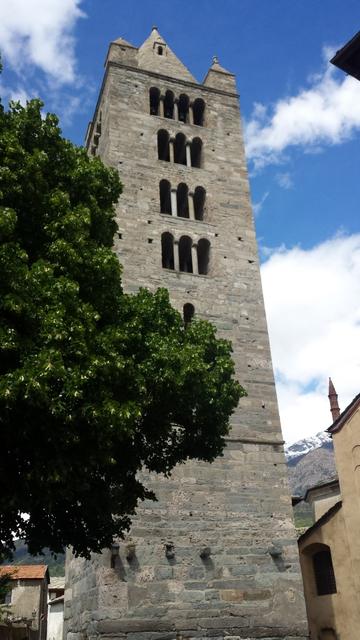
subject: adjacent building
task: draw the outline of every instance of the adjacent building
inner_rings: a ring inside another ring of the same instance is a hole
[[[331,60],[331,63],[355,78],[360,81],[360,31],[358,31],[356,35],[339,50]]]
[[[48,586],[48,608],[47,631],[47,640],[62,640],[63,636],[64,597],[65,577],[52,577]]]
[[[313,505],[315,522],[299,539],[299,548],[311,640],[358,640],[360,625],[360,435],[360,393],[341,414],[339,410],[335,390],[330,380],[329,394],[334,422],[328,430],[332,434],[338,479],[309,489],[304,499]]]
[[[8,620],[6,624],[0,626],[0,639],[5,640],[26,640],[46,640],[47,624],[47,591],[49,580],[49,573],[46,565],[1,565],[0,570],[0,575],[10,575],[10,589],[4,603],[8,612]]]

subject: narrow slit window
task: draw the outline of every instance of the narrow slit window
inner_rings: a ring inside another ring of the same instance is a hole
[[[194,101],[193,106],[193,120],[194,124],[200,126],[204,126],[204,122],[205,104],[203,100],[199,98]]]
[[[152,87],[149,92],[150,111],[150,115],[153,115],[158,116],[159,114],[160,96],[160,92],[158,88],[154,87]]]
[[[203,220],[205,211],[205,204],[206,192],[204,188],[200,186],[196,186],[194,193],[194,212],[196,220]]]
[[[210,250],[210,242],[206,239],[200,239],[197,246],[198,264],[198,270],[199,274],[204,275],[208,275],[209,270]]]
[[[175,163],[186,165],[186,140],[184,134],[180,133],[178,133],[175,138],[174,149],[174,159]]]
[[[180,271],[188,273],[193,273],[192,254],[191,250],[192,246],[192,241],[190,237],[186,236],[181,236],[179,243],[179,267]]]
[[[189,119],[189,99],[187,95],[183,94],[182,93],[179,97],[178,107],[179,111],[179,120],[185,123],[188,123]]]
[[[183,317],[185,326],[187,326],[191,322],[193,318],[195,313],[195,309],[193,305],[190,303],[186,303],[183,307]]]
[[[173,236],[168,232],[164,232],[161,237],[162,255],[162,268],[174,270],[174,241]]]
[[[171,215],[172,211],[171,206],[171,185],[169,181],[164,179],[159,182],[160,200],[160,212],[163,214],[167,214]]]
[[[192,167],[201,168],[202,164],[202,143],[201,139],[197,137],[193,139],[191,146],[191,163]]]
[[[174,115],[174,94],[170,91],[166,91],[165,97],[164,100],[164,117],[166,118],[173,119]]]
[[[164,130],[160,130],[157,137],[158,139],[158,158],[161,160],[169,161],[170,159],[169,148],[169,136],[168,132]]]
[[[186,184],[180,183],[177,188],[177,216],[185,218],[189,218],[188,192],[188,188]]]

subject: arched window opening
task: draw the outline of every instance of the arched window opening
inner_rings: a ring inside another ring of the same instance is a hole
[[[205,239],[200,239],[197,246],[198,264],[198,273],[203,275],[207,275],[209,270],[210,248],[210,242]]]
[[[185,326],[187,326],[192,320],[194,316],[195,310],[194,306],[190,303],[186,303],[183,307],[183,317]]]
[[[187,95],[183,94],[182,93],[179,97],[178,107],[179,113],[179,120],[185,123],[189,122],[189,99]]]
[[[179,267],[180,271],[189,273],[193,273],[192,257],[191,253],[192,241],[190,237],[186,236],[181,236],[179,243]]]
[[[194,138],[191,144],[191,165],[192,167],[201,168],[202,145],[202,142],[200,138]]]
[[[322,545],[322,549],[313,554],[312,558],[314,574],[317,592],[318,595],[325,595],[335,593],[337,592],[336,582],[335,577],[332,560],[330,548],[325,545]]]
[[[150,108],[150,114],[155,116],[159,115],[160,93],[159,89],[155,87],[151,87],[149,92]]]
[[[193,121],[195,125],[202,126],[204,125],[204,120],[205,104],[203,100],[199,98],[193,102]]]
[[[337,638],[336,634],[334,630],[330,628],[326,628],[328,629],[322,629],[320,632],[320,640],[337,640]]]
[[[186,165],[186,140],[184,134],[180,133],[178,133],[175,138],[174,151],[174,159],[175,163]]]
[[[161,237],[162,255],[162,267],[168,269],[174,269],[174,243],[173,236],[168,232],[164,232]]]
[[[158,55],[163,55],[163,48],[162,46],[158,46],[157,51]]]
[[[161,180],[159,184],[160,196],[160,212],[164,214],[170,214],[170,216],[172,212],[171,205],[171,186],[169,181],[165,180]]]
[[[164,102],[164,117],[171,119],[173,119],[174,115],[174,95],[171,91],[167,90],[165,95]]]
[[[186,184],[180,183],[177,188],[177,216],[185,218],[189,218],[188,194],[188,188]]]
[[[195,188],[194,195],[194,212],[196,220],[203,220],[205,211],[205,204],[206,192],[204,188],[200,186]]]
[[[170,160],[169,149],[169,136],[168,132],[164,130],[160,130],[158,133],[158,158],[161,160],[169,161]]]

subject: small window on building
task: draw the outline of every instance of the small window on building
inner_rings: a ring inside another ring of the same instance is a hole
[[[185,218],[189,218],[188,194],[188,186],[184,183],[180,183],[177,188],[177,216]]]
[[[171,206],[171,186],[169,181],[164,179],[159,182],[160,198],[160,213],[167,214],[171,215],[172,211]]]
[[[200,239],[197,246],[198,264],[198,270],[199,274],[203,275],[207,275],[209,270],[210,248],[210,242],[206,239]]]
[[[179,115],[179,120],[185,123],[189,122],[189,99],[187,95],[182,93],[179,97],[178,107]]]
[[[194,211],[196,220],[203,220],[204,218],[206,193],[204,188],[200,186],[196,186],[194,193]]]
[[[199,98],[194,101],[193,106],[193,121],[195,125],[202,126],[204,125],[204,120],[205,104],[203,100]]]
[[[158,116],[159,114],[160,92],[158,88],[154,87],[152,87],[149,92],[150,112],[151,116],[152,115]]]
[[[183,317],[185,326],[187,326],[192,320],[194,316],[195,310],[194,306],[190,303],[186,303],[183,307]]]
[[[158,130],[158,158],[161,160],[169,161],[170,159],[169,148],[169,136],[168,132],[164,130],[160,130],[159,132]]]
[[[330,548],[326,548],[319,551],[314,554],[312,559],[317,592],[318,595],[325,595],[335,593],[337,592],[336,583],[332,560]]]
[[[163,48],[160,44],[157,49],[158,56],[159,55],[163,55]]]
[[[197,137],[193,139],[191,146],[191,163],[192,167],[201,168],[202,164],[202,143],[201,139]]]
[[[161,237],[162,255],[162,267],[164,268],[174,270],[174,241],[173,236],[168,232],[164,232]]]
[[[167,90],[165,95],[164,102],[164,117],[166,118],[173,119],[174,111],[174,95],[171,91]]]
[[[186,236],[181,236],[179,243],[179,265],[180,271],[188,273],[193,273],[192,254],[191,250],[192,246],[192,241],[190,237]]]
[[[175,138],[174,149],[174,159],[175,163],[186,165],[186,139],[183,133],[178,133]]]

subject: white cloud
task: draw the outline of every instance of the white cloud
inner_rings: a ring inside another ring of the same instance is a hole
[[[251,119],[247,123],[245,129],[247,158],[254,163],[255,170],[267,164],[283,162],[283,152],[290,147],[297,146],[308,152],[317,151],[324,145],[338,144],[350,138],[360,127],[360,83],[351,77],[339,74],[332,65],[327,64],[325,71],[321,74],[314,75],[309,79],[307,87],[302,89],[295,95],[280,99],[270,107],[255,103]],[[331,54],[328,48],[323,53],[328,60]]]
[[[291,189],[294,185],[293,180],[289,172],[278,172],[275,177],[280,187],[286,190],[287,190]]]
[[[268,197],[270,192],[268,191],[266,192],[265,192],[259,201],[252,204],[252,207],[255,218],[256,217],[259,215],[262,209],[264,204]]]
[[[19,86],[13,87],[13,88],[5,86],[1,81],[0,83],[0,94],[2,98],[6,98],[9,101],[18,101],[24,106],[26,105],[26,101],[30,99],[30,95],[27,90],[23,87]]]
[[[11,0],[11,2],[4,1],[0,3],[0,46],[6,63],[10,65],[16,73],[21,74],[32,66],[41,69],[51,80],[61,84],[74,82],[76,78],[76,69],[74,48],[75,42],[72,33],[77,20],[84,15],[79,7],[82,0]]]
[[[339,394],[340,406],[342,410],[360,390],[360,234],[349,236],[337,236],[309,250],[304,250],[298,247],[290,249],[281,248],[270,253],[262,268],[262,277],[274,366],[276,372],[280,411],[285,439],[291,442],[326,428],[331,422],[327,392],[328,376],[332,377]]]

